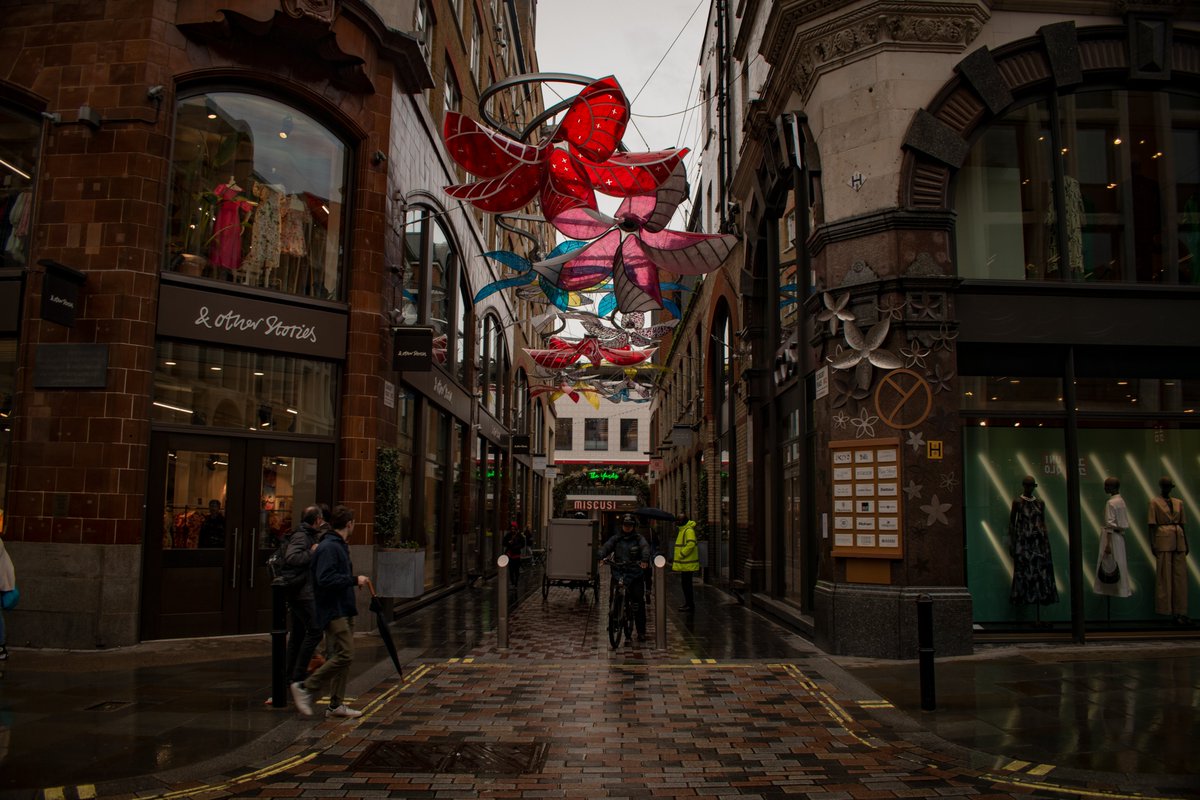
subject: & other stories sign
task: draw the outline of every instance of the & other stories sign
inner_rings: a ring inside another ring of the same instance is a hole
[[[345,359],[347,320],[345,314],[315,308],[291,305],[165,284],[161,286],[158,319],[158,334],[235,346],[266,349],[315,357]]]

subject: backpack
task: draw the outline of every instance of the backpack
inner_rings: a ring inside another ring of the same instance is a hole
[[[305,578],[305,571],[288,565],[285,560],[286,553],[292,534],[282,537],[276,549],[267,560],[266,565],[273,581],[279,581],[286,586],[294,586],[303,582]]]

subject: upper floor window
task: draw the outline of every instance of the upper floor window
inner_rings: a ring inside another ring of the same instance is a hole
[[[961,277],[987,279],[1200,284],[1196,260],[1200,247],[1200,97],[1173,92],[1105,89],[1036,100],[1003,116],[976,141],[955,182],[958,270]],[[1063,173],[1061,185],[1054,180],[1056,161]]]
[[[32,187],[38,161],[42,130],[41,122],[16,111],[0,107],[0,126],[5,131],[0,140],[0,267],[18,267],[26,264],[28,257],[28,239],[30,231]]]
[[[601,418],[584,418],[584,449],[590,451],[598,450],[603,451],[608,450],[608,420]]]
[[[424,207],[415,207],[408,210],[401,232],[400,242],[402,267],[393,275],[391,288],[392,322],[398,325],[429,325],[434,332],[433,355],[436,363],[444,365],[461,380],[466,376],[463,361],[467,358],[467,332],[465,319],[468,309],[465,301],[466,289],[460,282],[466,279],[461,274],[461,260],[456,244],[432,210]]]
[[[498,419],[502,419],[504,400],[504,393],[500,388],[507,385],[509,366],[503,327],[495,316],[490,315],[484,318],[477,389],[484,407]]]
[[[444,110],[448,112],[452,111],[457,112],[461,106],[461,92],[452,67],[447,58],[444,76]]]
[[[276,100],[247,93],[218,91],[181,98],[177,104],[166,268],[171,271],[311,297],[340,300],[343,293],[343,241],[346,225],[349,182],[348,147],[324,125],[301,111]]]
[[[574,419],[567,417],[560,417],[556,419],[555,438],[555,450],[569,451],[573,449],[573,427]]]
[[[529,433],[528,423],[529,419],[529,399],[528,395],[529,389],[526,373],[522,370],[517,373],[512,385],[511,405],[513,412],[512,429],[517,433]]]
[[[417,39],[428,48],[431,43],[431,19],[427,5],[427,0],[415,0],[414,7],[414,13],[413,32]]]
[[[471,73],[477,80],[481,77],[480,72],[480,63],[482,34],[479,19],[477,15],[473,18],[472,27],[469,56]]]
[[[620,450],[623,452],[637,452],[639,448],[638,445],[638,419],[620,419]]]

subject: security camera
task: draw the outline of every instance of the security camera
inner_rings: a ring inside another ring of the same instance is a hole
[[[153,85],[147,91],[147,97],[152,100],[156,101],[161,100],[165,92],[165,87],[162,85]]]
[[[737,201],[730,201],[727,206],[728,212],[731,216],[736,216],[740,215],[741,211],[741,204]]]

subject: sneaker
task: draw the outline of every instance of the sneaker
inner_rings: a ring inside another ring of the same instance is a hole
[[[310,695],[301,682],[293,682],[290,687],[293,701],[300,714],[310,718],[313,714],[313,710]]]
[[[349,707],[343,703],[335,707],[329,708],[326,712],[326,717],[355,718],[363,716],[363,712]]]

